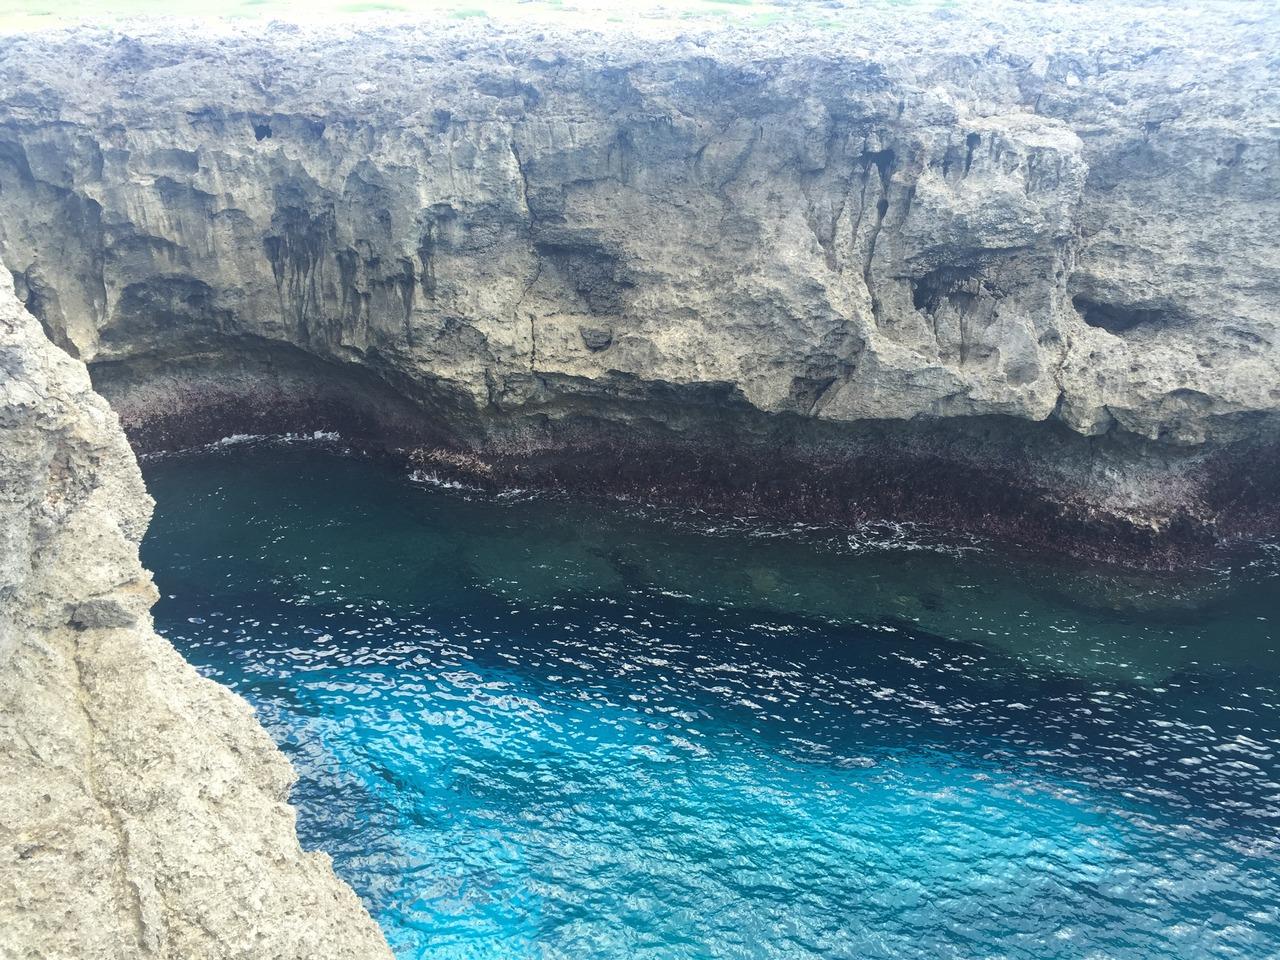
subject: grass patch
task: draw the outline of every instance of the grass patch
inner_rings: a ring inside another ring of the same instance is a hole
[[[387,0],[354,0],[356,1],[341,4],[338,9],[344,12],[355,13],[386,11],[402,11],[406,9],[405,5]]]
[[[0,36],[22,30],[38,30],[73,23],[109,23],[122,18],[177,14],[227,18],[241,23],[255,19],[264,23],[276,18],[301,22],[356,21],[364,17],[415,15],[432,21],[483,18],[499,21],[524,22],[540,15],[619,24],[641,24],[651,20],[678,24],[701,21],[706,27],[718,27],[727,20],[762,29],[776,23],[797,23],[820,29],[832,29],[850,25],[856,14],[815,8],[797,0],[675,0],[640,0],[625,5],[617,0],[200,0],[190,3],[167,0],[0,0]],[[879,9],[911,8],[936,9],[973,6],[972,0],[860,0],[860,4]]]

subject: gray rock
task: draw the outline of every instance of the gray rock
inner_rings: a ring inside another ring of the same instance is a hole
[[[613,341],[612,331],[596,327],[580,327],[579,331],[587,348],[593,352],[598,352],[609,348]]]
[[[571,418],[717,434],[729,399],[757,417],[756,434],[789,416],[855,433],[870,424],[888,445],[1002,473],[1084,512],[1167,526],[1180,510],[1213,527],[1212,484],[1195,471],[1240,441],[1273,448],[1280,400],[1280,300],[1277,15],[1252,5],[1004,4],[977,12],[859,6],[846,27],[600,33],[459,24],[181,31],[144,25],[13,38],[0,51],[0,242],[21,294],[55,340],[83,359],[138,441],[265,426],[287,420],[288,394],[304,416],[312,410],[304,365],[338,404],[353,370],[420,407],[432,424],[477,450],[557,445]],[[968,438],[997,429],[1017,448],[982,465]],[[826,456],[797,426],[787,448]],[[702,410],[690,395],[721,398]]]
[[[152,629],[148,612],[156,591],[138,559],[138,545],[152,505],[115,415],[92,390],[84,365],[53,346],[14,296],[6,277],[0,284],[0,931],[3,957],[102,958],[390,957],[383,938],[351,890],[334,876],[327,855],[302,851],[287,798],[294,774],[241,699],[198,674]]]
[[[122,628],[132,626],[138,621],[140,613],[145,613],[147,604],[124,602],[122,598],[111,596],[106,597],[95,597],[75,604],[68,620],[74,626],[81,629],[101,629]]]

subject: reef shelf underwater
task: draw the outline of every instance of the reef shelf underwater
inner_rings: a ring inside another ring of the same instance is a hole
[[[200,20],[149,17],[145,2],[55,14],[18,3],[0,13],[0,904],[0,958],[1056,958],[1280,958],[1280,13],[1267,3],[673,2],[310,4],[213,3]]]

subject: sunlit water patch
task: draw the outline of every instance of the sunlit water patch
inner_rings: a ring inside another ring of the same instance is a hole
[[[294,794],[304,846],[328,850],[403,958],[1024,957],[1028,958],[1280,957],[1280,664],[1272,619],[1280,615],[1280,563],[1264,551],[1178,584],[1001,559],[997,550],[900,529],[792,530],[431,488],[382,466],[307,449],[245,445],[146,466],[158,510],[143,553],[163,592],[156,624],[198,668],[247,697],[301,774]]]

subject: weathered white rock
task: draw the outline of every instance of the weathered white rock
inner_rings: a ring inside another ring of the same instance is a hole
[[[138,559],[138,543],[150,518],[151,502],[114,413],[92,390],[84,365],[53,346],[4,280],[0,280],[0,957],[78,960],[85,958],[373,958],[390,956],[380,933],[351,890],[334,876],[327,856],[300,849],[287,796],[294,775],[243,701],[216,683],[202,678],[153,630],[148,612],[156,591]]]

